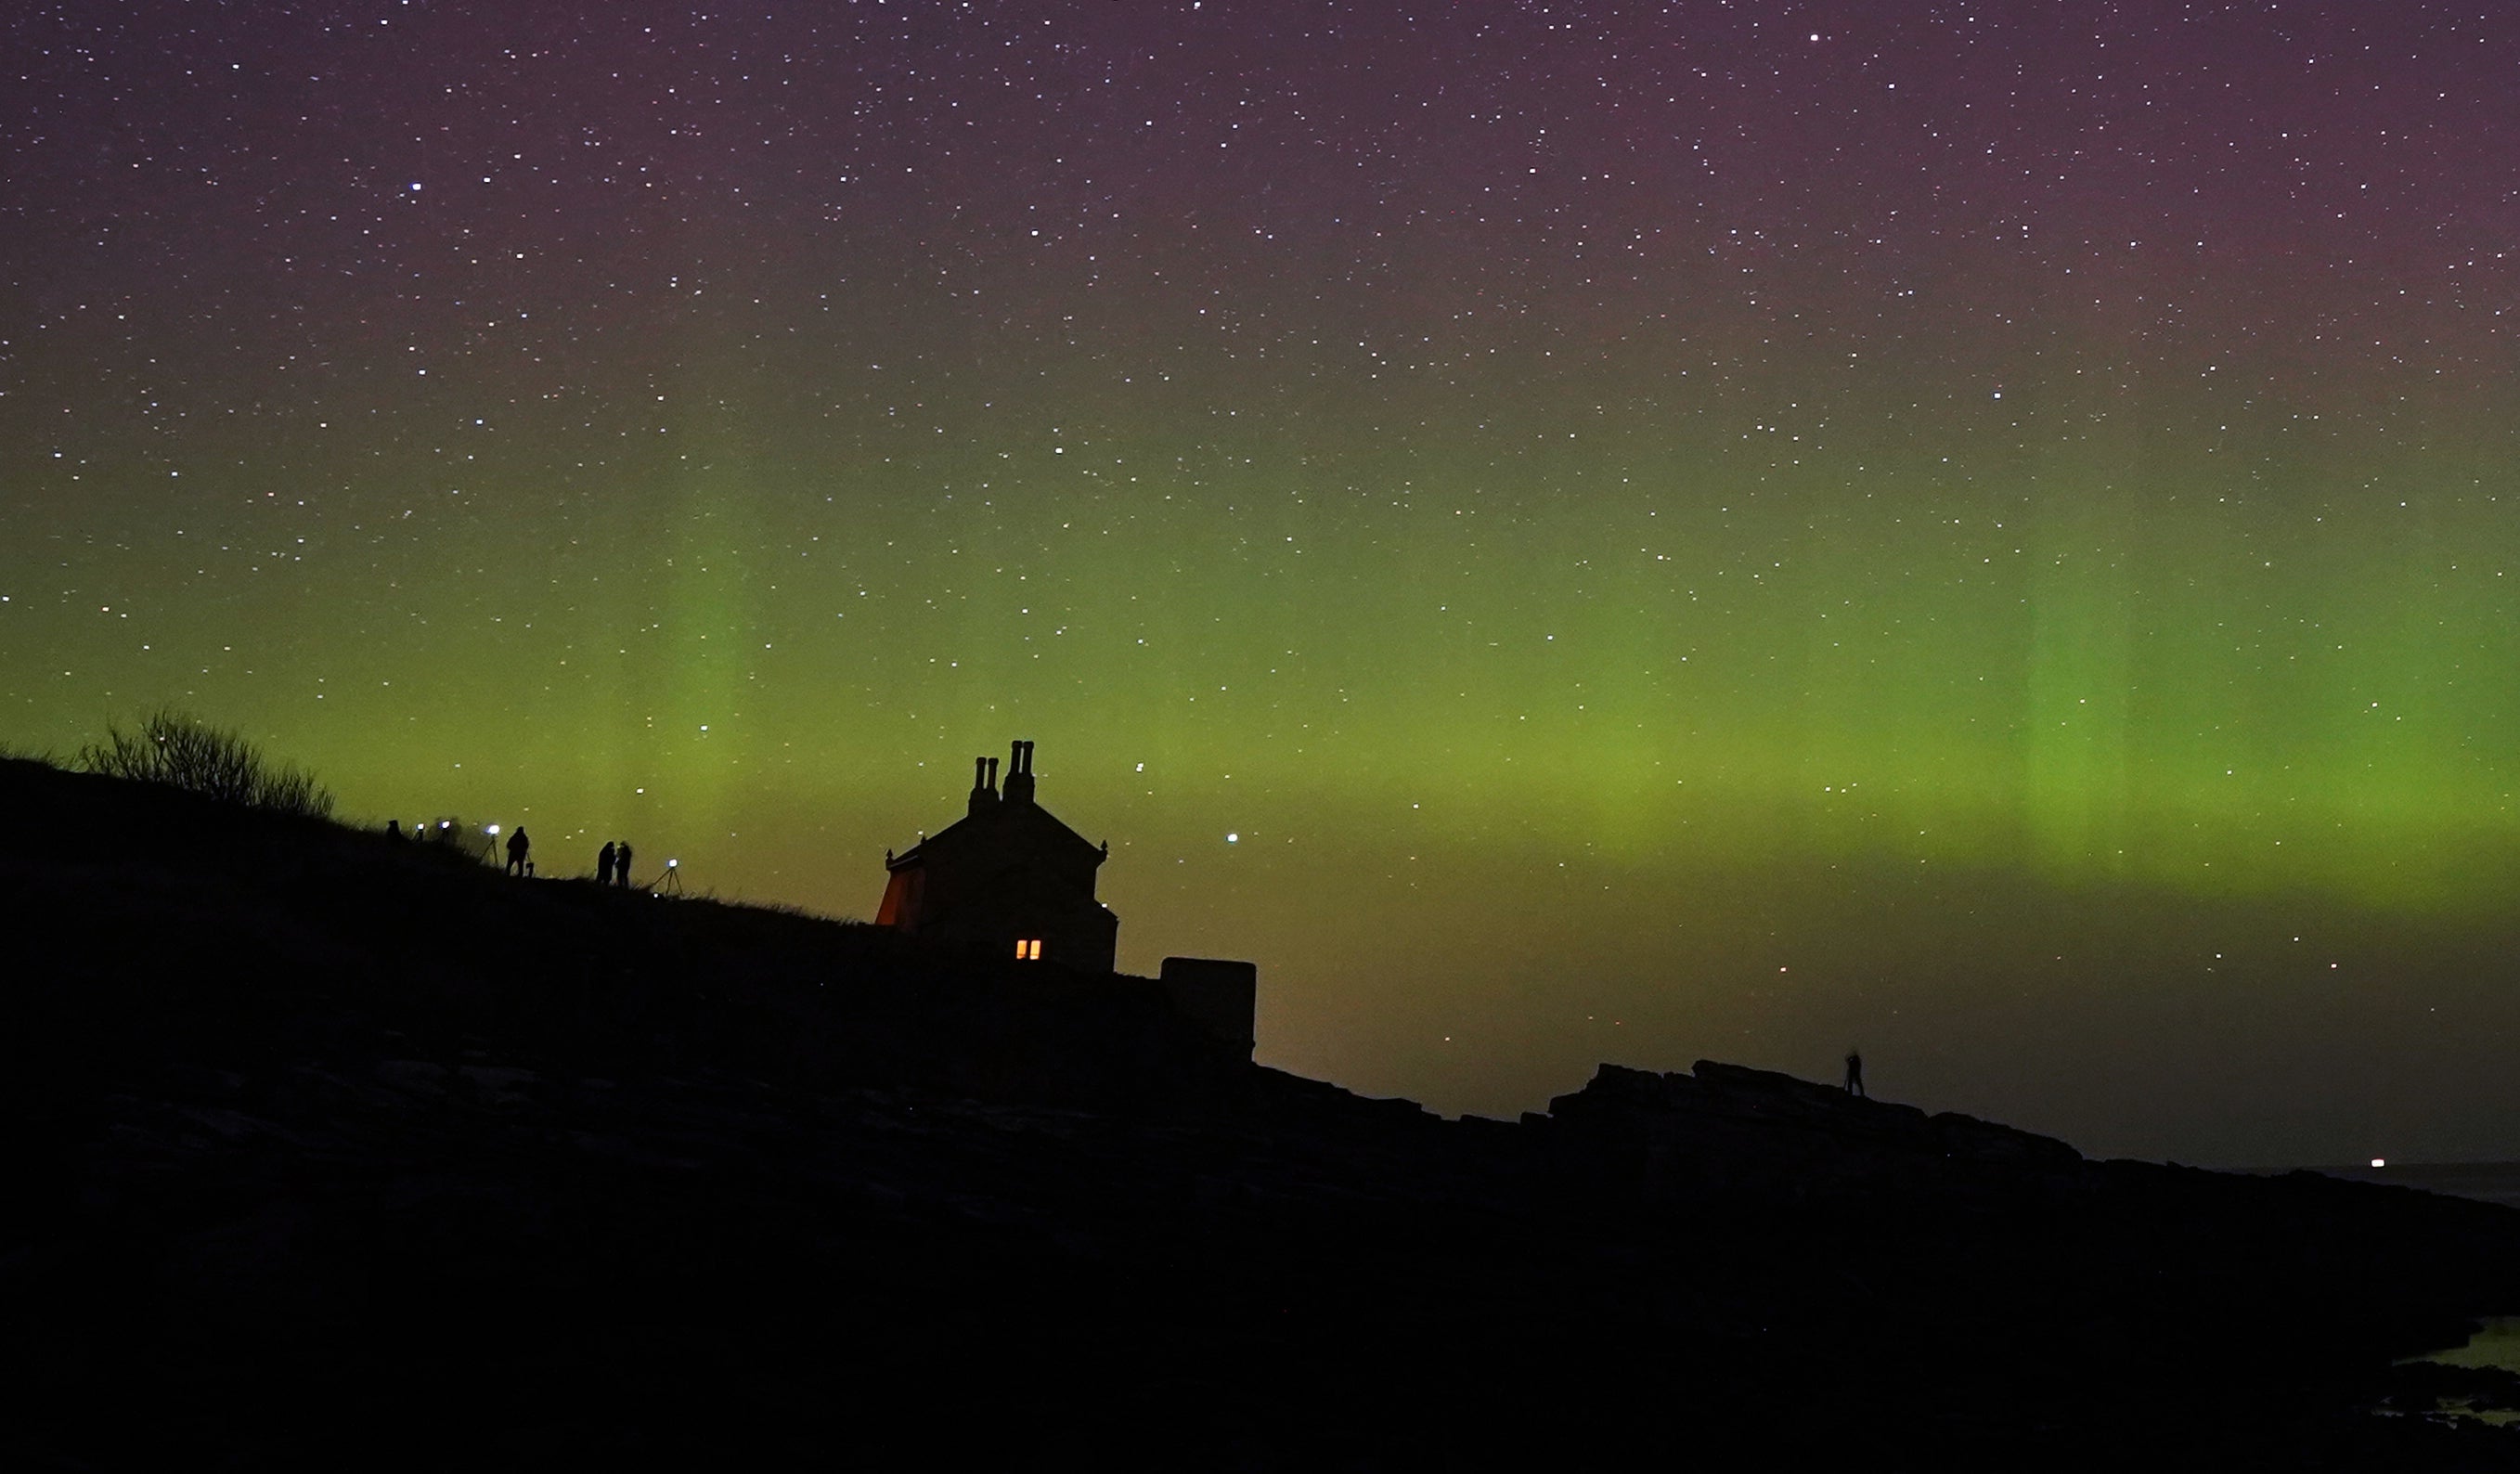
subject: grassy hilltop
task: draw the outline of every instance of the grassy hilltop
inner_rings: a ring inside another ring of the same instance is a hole
[[[23,1401],[0,1440],[13,1467],[94,1468],[163,1456],[235,1467],[497,1467],[592,1458],[748,1466],[847,1461],[957,1465],[1060,1458],[1270,1467],[1563,1464],[1750,1453],[1786,1467],[1853,1456],[1893,1467],[1976,1460],[2089,1467],[2169,1452],[2248,1467],[2507,1468],[2520,1434],[2371,1413],[2458,1390],[2509,1398],[2496,1379],[2390,1370],[2390,1359],[2457,1338],[2467,1316],[2520,1309],[2520,1213],[2305,1175],[2269,1181],[2082,1157],[2064,1143],[1706,1061],[1683,1076],[1613,1068],[1523,1122],[1443,1121],[1220,1054],[1147,980],[952,963],[878,929],[766,910],[530,880],[381,835],[31,763],[0,761],[0,862],[11,960],[0,1000],[10,1189],[0,1210],[0,1376]]]
[[[0,799],[14,820],[0,843],[0,874],[21,913],[18,947],[41,957],[47,985],[1,1001],[35,1068],[95,1070],[169,1049],[271,1061],[313,1047],[456,1061],[468,1047],[593,1073],[707,1066],[797,1085],[922,1085],[1017,1098],[1121,1104],[1134,1095],[1212,1091],[1227,1080],[1203,1038],[1172,1015],[1152,983],[938,960],[880,928],[708,900],[672,900],[572,880],[518,881],[444,847],[22,761],[0,760]]]

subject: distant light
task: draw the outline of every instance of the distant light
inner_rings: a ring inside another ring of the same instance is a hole
[[[452,821],[441,820],[440,825],[441,829],[451,828]]]
[[[1238,843],[1238,833],[1235,832],[1229,832],[1226,836],[1226,842],[1231,843]]]
[[[2370,1167],[2375,1169],[2384,1168],[2387,1164],[2385,1158],[2375,1157],[2370,1160]]]
[[[495,836],[500,832],[500,826],[493,824],[485,826],[485,831],[488,835]]]
[[[678,868],[679,863],[678,859],[671,859],[669,858],[666,863],[669,870]]]
[[[417,193],[423,191],[423,184],[419,182],[411,182],[408,187],[410,192]]]

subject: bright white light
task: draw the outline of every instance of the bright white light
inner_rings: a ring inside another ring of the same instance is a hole
[[[674,869],[678,868],[679,863],[678,859],[668,859],[667,864],[668,869]]]
[[[1226,836],[1227,843],[1238,843],[1238,833],[1235,832],[1229,832]]]
[[[2375,1157],[2370,1160],[2370,1166],[2375,1169],[2383,1168],[2387,1165],[2385,1158]]]
[[[485,832],[491,836],[496,836],[500,831],[500,826],[493,824],[485,826]]]

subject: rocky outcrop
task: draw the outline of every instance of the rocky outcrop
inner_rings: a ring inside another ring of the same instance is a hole
[[[1584,1090],[1552,1099],[1548,1116],[1526,1116],[1526,1123],[1549,1132],[1559,1149],[1656,1197],[1723,1192],[1798,1196],[1856,1190],[1906,1178],[1954,1186],[1994,1174],[2015,1188],[2027,1178],[2062,1179],[2083,1166],[2082,1155],[2065,1142],[1954,1113],[1931,1115],[1912,1105],[1870,1099],[1784,1074],[1701,1059],[1688,1073],[1659,1074],[1604,1063]]]

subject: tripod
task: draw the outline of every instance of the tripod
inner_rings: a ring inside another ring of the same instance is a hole
[[[666,870],[649,888],[652,894],[681,896],[684,892],[677,862],[668,860]]]

